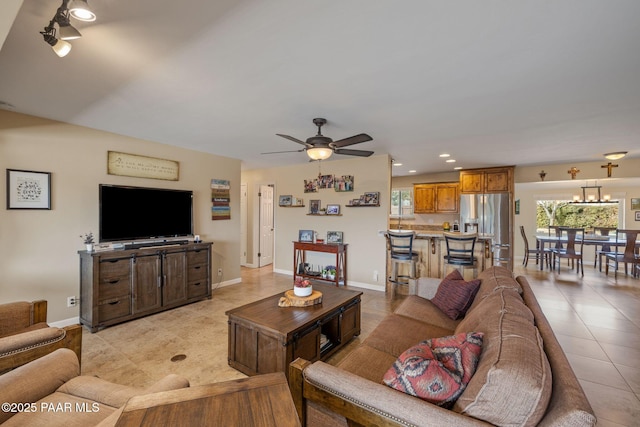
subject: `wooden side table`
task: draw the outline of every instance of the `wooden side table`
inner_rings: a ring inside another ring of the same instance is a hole
[[[341,282],[346,286],[347,284],[347,248],[348,244],[333,244],[302,242],[294,241],[294,258],[293,262],[294,276],[294,281],[299,277],[317,280],[327,281],[339,286]],[[336,273],[334,279],[324,279],[320,276],[309,275],[299,271],[299,265],[306,263],[306,251],[332,253],[336,255]]]
[[[115,426],[121,427],[173,425],[206,426],[228,426],[249,427],[253,426],[270,427],[297,427],[301,426],[284,373],[280,372],[241,379],[133,397],[126,404]]]

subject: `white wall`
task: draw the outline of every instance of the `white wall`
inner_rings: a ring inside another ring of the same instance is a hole
[[[385,240],[376,233],[386,229],[389,209],[390,183],[390,158],[386,154],[367,158],[347,158],[322,162],[320,166],[323,175],[353,175],[355,184],[354,192],[336,192],[332,189],[322,189],[315,193],[304,193],[303,182],[318,176],[319,168],[316,162],[284,167],[248,171],[242,172],[242,181],[248,185],[249,197],[248,210],[250,229],[247,233],[251,236],[248,248],[248,263],[257,264],[257,231],[251,226],[257,223],[258,214],[256,190],[260,184],[275,184],[275,246],[274,270],[290,274],[293,274],[293,241],[297,240],[299,229],[309,229],[317,231],[320,237],[326,236],[326,231],[344,231],[344,242],[348,244],[348,284],[384,290],[385,261],[386,253]],[[340,204],[342,216],[333,217],[308,216],[309,199],[320,199],[323,208],[328,204]],[[381,207],[369,207],[345,208],[348,201],[364,193],[374,191],[380,192]],[[306,207],[302,208],[284,208],[278,206],[278,195],[290,195],[304,199]],[[322,257],[318,257],[316,263],[325,265],[332,262]],[[378,271],[378,281],[373,280],[373,271]]]
[[[0,303],[18,300],[48,299],[48,321],[57,321],[78,317],[78,307],[66,308],[66,296],[79,296],[79,265],[77,251],[85,248],[79,236],[90,231],[98,233],[98,185],[102,183],[192,190],[194,194],[194,231],[207,241],[213,241],[213,271],[223,266],[224,280],[239,280],[240,274],[239,214],[240,160],[207,154],[34,117],[0,110],[0,186],[3,204],[6,197],[6,168],[52,172],[52,210],[8,210],[2,207],[0,213]],[[107,154],[109,150],[173,160],[180,162],[180,178],[177,182],[107,175]],[[229,180],[231,184],[231,220],[211,221],[210,182],[212,178]],[[218,275],[212,275],[215,282]]]

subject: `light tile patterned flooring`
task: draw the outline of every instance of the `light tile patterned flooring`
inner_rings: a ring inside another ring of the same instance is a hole
[[[525,269],[518,264],[514,273],[526,275],[598,417],[598,426],[640,426],[640,280],[618,275],[617,280],[586,266],[584,279],[563,266],[561,273],[537,270],[534,262]],[[177,373],[189,379],[193,386],[245,377],[227,365],[227,325],[226,310],[289,289],[292,277],[271,272],[270,266],[259,269],[242,269],[243,284],[215,288],[211,299],[108,328],[92,334],[85,329],[83,336],[82,372],[122,384],[144,387],[170,373]],[[397,306],[400,301],[380,292],[363,290],[362,307],[362,334],[328,361],[334,364],[369,334],[383,317]],[[180,354],[187,355],[184,360],[172,362],[170,358]]]

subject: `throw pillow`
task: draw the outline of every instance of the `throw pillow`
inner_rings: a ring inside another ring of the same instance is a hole
[[[452,406],[465,389],[476,369],[482,349],[483,334],[479,331],[423,341],[403,352],[385,374],[382,380],[385,384],[395,389],[420,398],[431,403],[447,408]]]
[[[458,270],[455,270],[445,277],[440,284],[434,296],[430,301],[435,305],[450,318],[454,320],[460,319],[464,316],[471,305],[478,291],[481,281],[478,279],[467,282],[463,279]]]

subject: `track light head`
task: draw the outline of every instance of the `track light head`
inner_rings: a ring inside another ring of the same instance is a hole
[[[69,5],[69,12],[72,17],[79,20],[84,21],[91,22],[96,20],[96,16],[90,8],[86,0],[72,0]]]
[[[73,45],[63,40],[59,40],[56,36],[56,31],[54,25],[54,21],[52,20],[49,25],[49,26],[44,28],[44,31],[40,32],[43,36],[45,42],[49,44],[57,55],[60,57],[65,57],[70,51]]]

